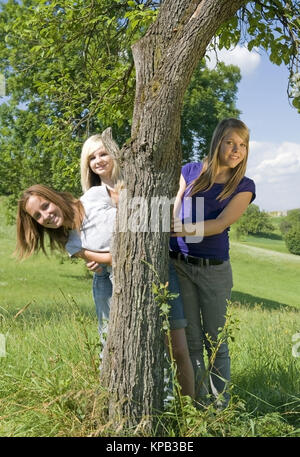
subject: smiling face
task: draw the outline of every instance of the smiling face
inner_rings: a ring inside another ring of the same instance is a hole
[[[227,167],[233,169],[242,162],[245,158],[247,154],[247,142],[234,130],[229,130],[222,140],[220,144],[219,153],[219,165],[222,167]]]
[[[26,212],[37,222],[41,225],[46,228],[56,229],[62,226],[64,221],[63,213],[61,209],[56,205],[52,202],[38,195],[31,195],[28,199],[25,208]]]
[[[110,179],[113,171],[114,163],[113,159],[107,152],[104,146],[102,145],[95,151],[89,156],[89,166],[93,173],[97,175],[101,178]]]

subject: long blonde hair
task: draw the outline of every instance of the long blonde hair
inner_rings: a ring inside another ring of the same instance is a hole
[[[67,192],[58,192],[49,188],[46,186],[37,184],[30,187],[23,192],[18,202],[17,213],[17,240],[16,249],[14,254],[21,259],[28,257],[41,249],[47,255],[45,247],[45,234],[48,234],[50,242],[50,250],[56,249],[63,250],[67,241],[70,229],[79,229],[84,217],[84,209],[82,203]],[[62,210],[64,222],[62,226],[56,229],[45,227],[41,225],[27,213],[26,208],[28,200],[31,196],[39,196],[57,205]]]
[[[121,174],[117,156],[118,156],[119,152],[119,148],[116,142],[113,140],[111,128],[107,128],[102,134],[97,134],[93,135],[86,140],[83,145],[82,149],[80,162],[81,178],[81,184],[83,192],[86,192],[90,187],[94,186],[101,185],[101,178],[92,171],[89,165],[91,155],[101,147],[104,147],[113,160],[113,167],[112,174],[111,178],[113,182],[117,184],[121,179]]]
[[[246,145],[246,153],[244,159],[234,168],[230,179],[226,182],[222,191],[217,198],[222,201],[230,196],[235,190],[241,180],[245,175],[248,157],[249,145],[249,129],[242,121],[234,118],[230,118],[220,121],[215,130],[212,137],[209,154],[204,161],[203,168],[200,174],[190,185],[190,194],[191,196],[201,191],[206,191],[210,189],[215,182],[219,163],[219,153],[221,142],[230,130],[233,130],[242,138]]]

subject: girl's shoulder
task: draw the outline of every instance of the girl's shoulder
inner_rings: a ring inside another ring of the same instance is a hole
[[[202,170],[203,166],[203,162],[191,162],[193,163],[188,163],[183,166],[181,172],[181,173],[185,180],[187,184],[188,184],[196,179],[200,174]]]
[[[101,185],[97,186],[94,186],[88,189],[80,198],[81,201],[84,202],[92,201],[100,198],[104,198],[107,197],[108,193],[107,192],[106,186],[102,186]]]
[[[252,192],[253,195],[252,196],[251,202],[255,199],[256,195],[256,189],[255,184],[253,180],[245,176],[244,176],[240,182],[239,183],[234,194],[241,192]]]
[[[246,176],[245,175],[239,183],[237,187],[237,188],[239,192],[248,190],[250,191],[254,190],[255,192],[255,185],[254,181]]]

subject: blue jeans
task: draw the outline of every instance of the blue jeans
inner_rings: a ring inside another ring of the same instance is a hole
[[[106,265],[101,265],[102,269],[101,273],[95,273],[93,280],[93,295],[99,326],[98,324],[99,333],[102,333],[105,321],[109,321],[110,303],[112,295],[112,289],[113,287],[111,267],[107,267]],[[186,327],[186,321],[184,317],[183,306],[181,299],[178,278],[174,267],[170,261],[169,264],[169,292],[180,294],[170,302],[171,306],[169,318],[171,329],[177,329]]]
[[[112,293],[112,274],[111,267],[107,267],[106,265],[101,265],[102,269],[101,273],[94,273],[92,290],[98,321],[98,329],[100,334],[102,333],[105,322],[109,320],[110,304]]]
[[[169,317],[170,329],[173,330],[183,328],[187,326],[187,322],[184,315],[183,303],[181,298],[179,282],[176,271],[171,261],[169,261],[169,292],[172,293],[178,294],[178,296],[170,301],[170,305],[171,305]]]

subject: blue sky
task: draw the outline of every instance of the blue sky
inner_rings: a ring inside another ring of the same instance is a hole
[[[232,63],[240,67],[242,76],[238,91],[237,106],[242,113],[240,117],[250,129],[251,136],[250,149],[247,172],[247,176],[253,178],[256,184],[257,197],[254,203],[258,204],[260,208],[267,211],[280,210],[286,210],[300,207],[300,114],[290,105],[287,95],[288,73],[287,68],[283,65],[279,67],[271,63],[266,53],[262,51],[255,50],[250,53],[244,48],[238,46],[233,51],[218,51],[218,58],[228,64]],[[214,67],[215,63],[214,57],[210,53],[211,59],[209,66]]]
[[[288,78],[288,70],[284,65],[276,66],[269,61],[268,57],[265,53],[260,55],[260,61],[257,67],[252,74],[244,75],[239,86],[238,103],[238,108],[243,112],[242,116],[246,123],[251,124],[251,129],[256,140],[259,141],[281,141],[286,140],[300,142],[300,116],[296,109],[291,105],[286,94]]]

